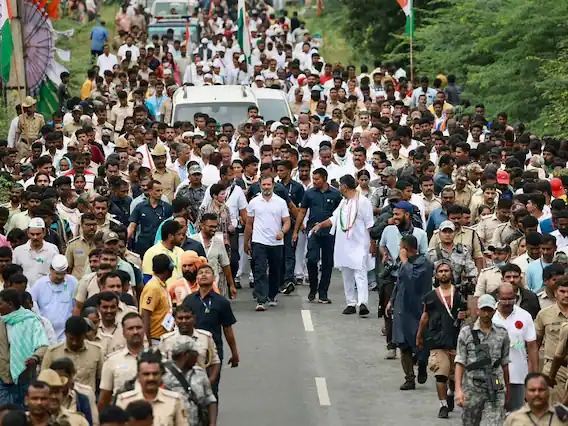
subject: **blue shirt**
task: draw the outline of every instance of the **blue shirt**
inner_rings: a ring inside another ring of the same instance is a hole
[[[552,222],[552,218],[550,217],[539,223],[540,228],[540,232],[543,234],[548,234],[552,233],[555,229]]]
[[[396,225],[388,225],[383,231],[379,245],[384,248],[386,248],[391,258],[395,261],[398,259],[400,251],[400,242],[402,238],[402,235]],[[419,254],[426,255],[428,248],[428,239],[425,231],[419,228],[414,227],[412,233],[416,238],[418,242],[418,250]]]
[[[543,269],[546,267],[551,265],[551,263],[546,263],[542,261],[542,258],[536,260],[529,263],[526,270],[526,279],[528,288],[532,291],[536,293],[544,284],[543,275]]]
[[[434,191],[437,195],[438,194],[442,191],[442,189],[448,185],[450,185],[453,183],[451,177],[449,176],[445,173],[441,171],[438,171],[434,176],[433,181],[434,179]]]
[[[160,200],[156,208],[153,208],[148,200],[144,200],[135,207],[129,218],[129,222],[139,224],[140,230],[137,241],[140,245],[148,248],[152,246],[159,227],[162,222],[173,215],[173,210],[171,205]]]
[[[149,111],[152,116],[154,116],[157,120],[160,116],[160,108],[163,102],[163,101],[167,99],[167,97],[163,96],[159,98],[155,96],[150,96],[145,102],[145,104]]]
[[[40,315],[49,319],[52,324],[57,337],[58,342],[63,342],[65,338],[64,332],[66,320],[71,316],[74,305],[74,301],[73,296],[78,283],[75,277],[67,274],[63,283],[59,284],[53,284],[48,276],[41,277],[29,290],[33,300],[40,313]]]
[[[443,206],[432,211],[429,216],[426,229],[427,235],[432,235],[435,230],[439,228],[439,227],[444,221],[448,220],[448,214],[443,210]]]
[[[309,214],[307,224],[307,230],[309,231],[316,223],[320,223],[331,217],[336,209],[339,205],[342,199],[340,191],[328,185],[328,189],[324,191],[314,188],[308,189],[304,194],[300,207],[302,208],[309,209]],[[329,235],[330,228],[323,228],[317,233],[322,236]]]
[[[105,28],[100,26],[96,26],[91,32],[91,50],[96,51],[102,52],[105,43],[109,36],[108,30]]]

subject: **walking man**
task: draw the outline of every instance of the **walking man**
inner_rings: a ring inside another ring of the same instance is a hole
[[[277,306],[276,296],[280,287],[282,275],[281,262],[283,258],[284,234],[290,230],[290,215],[285,200],[273,193],[274,183],[273,177],[269,175],[264,175],[260,179],[262,193],[251,200],[247,208],[247,221],[244,238],[245,252],[252,255],[254,283],[255,284],[254,293],[257,299],[256,311],[266,311],[265,305],[272,306]]]
[[[310,287],[308,301],[314,302],[317,294],[319,303],[330,304],[331,300],[327,297],[333,268],[334,248],[335,237],[326,229],[321,229],[320,231],[309,236],[307,246],[307,265]],[[293,243],[297,245],[300,229],[309,210],[306,229],[311,229],[318,223],[323,222],[331,217],[341,202],[342,198],[341,193],[327,183],[328,174],[324,168],[317,168],[312,175],[313,187],[306,191],[302,200],[292,237]],[[319,277],[318,264],[321,259],[321,277]]]
[[[334,265],[341,270],[343,279],[344,289],[347,306],[342,313],[348,315],[357,313],[356,307],[359,306],[359,316],[365,316],[369,314],[368,305],[368,288],[367,271],[373,268],[373,259],[370,252],[370,239],[369,230],[373,225],[373,209],[369,200],[357,191],[357,183],[354,177],[350,175],[345,175],[340,178],[340,191],[344,198],[336,209],[331,217],[322,222],[317,224],[311,229],[310,234],[318,234],[321,229],[332,227],[331,233],[335,233]]]

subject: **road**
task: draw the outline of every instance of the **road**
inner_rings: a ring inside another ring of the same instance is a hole
[[[263,312],[255,312],[251,292],[248,285],[240,291],[237,301],[233,302],[233,308],[238,322],[234,328],[240,355],[240,366],[234,369],[223,367],[220,388],[220,425],[243,426],[299,426],[324,425],[328,426],[409,425],[413,423],[425,426],[460,424],[460,407],[450,414],[450,420],[437,419],[438,406],[433,376],[429,376],[427,383],[412,391],[400,391],[399,387],[404,380],[399,358],[395,360],[384,360],[386,349],[385,339],[381,334],[382,321],[376,318],[377,292],[371,292],[370,315],[365,319],[356,315],[346,316],[341,314],[344,307],[343,287],[339,273],[335,270],[330,290],[331,306],[307,303],[308,288],[300,285],[292,295],[279,297],[279,306]]]

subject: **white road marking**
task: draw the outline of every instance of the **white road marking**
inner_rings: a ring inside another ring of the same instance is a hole
[[[331,404],[328,392],[326,383],[326,379],[323,377],[315,377],[316,388],[319,400],[321,406],[330,406]]]
[[[304,325],[305,331],[314,331],[314,328],[311,316],[311,314],[310,310],[301,310],[301,314],[303,323]]]

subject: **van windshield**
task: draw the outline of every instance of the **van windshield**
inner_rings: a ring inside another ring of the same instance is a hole
[[[283,117],[289,117],[290,114],[285,100],[281,99],[258,99],[259,109],[259,115],[262,116],[265,122],[271,120],[275,121],[279,121]]]
[[[219,104],[203,103],[181,104],[176,105],[173,121],[188,121],[192,123],[194,122],[194,114],[199,113],[203,113],[214,118],[219,123],[231,123],[236,126],[246,121],[248,116],[248,107],[251,105],[256,105],[252,102],[243,102],[241,103],[227,103]]]

